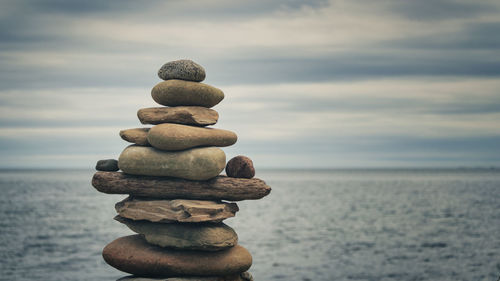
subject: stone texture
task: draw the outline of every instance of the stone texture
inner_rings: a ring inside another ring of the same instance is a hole
[[[162,107],[146,108],[140,109],[137,113],[138,118],[142,124],[153,124],[153,125],[165,123],[173,123],[189,125],[202,126],[212,125],[217,123],[219,115],[216,110],[198,106],[178,106],[174,107]]]
[[[262,180],[255,178],[251,179],[237,178],[232,178],[224,176],[218,176],[212,179],[205,181],[194,181],[174,178],[162,177],[140,176],[129,175],[119,172],[98,172],[93,175],[92,184],[99,192],[111,194],[128,194],[136,196],[167,199],[189,199],[237,201],[251,199],[259,199],[267,195],[271,192],[271,188]]]
[[[158,83],[152,90],[151,93],[153,100],[162,105],[169,106],[200,106],[210,108],[216,105],[224,98],[224,94],[221,90],[203,83],[179,80],[169,80]]]
[[[144,236],[147,242],[151,244],[163,247],[188,250],[195,250],[214,251],[223,250],[236,245],[238,240],[236,232],[230,227],[223,223],[218,224],[210,223],[155,223],[143,220],[136,221],[117,216],[114,219],[126,225],[133,231]]]
[[[117,171],[119,170],[118,165],[118,161],[114,159],[107,159],[103,160],[99,160],[96,165],[95,169],[99,171]]]
[[[222,276],[239,274],[249,269],[252,263],[252,258],[249,252],[244,248],[238,245],[222,251],[209,252],[207,251],[181,251],[163,248],[149,244],[139,235],[133,235],[116,239],[105,247],[102,254],[105,261],[110,265],[121,271],[140,276],[149,277],[169,277],[192,276]]]
[[[195,147],[206,146],[214,146],[223,147],[233,145],[237,140],[237,135],[231,131],[211,128],[206,128],[184,125],[166,123],[154,126],[149,131],[147,138],[149,143],[154,147],[161,150],[174,151],[183,150]]]
[[[225,169],[226,171],[227,176],[235,178],[247,178],[249,179],[254,177],[255,175],[255,170],[253,166],[253,163],[251,159],[245,156],[240,155],[233,158],[229,161],[228,162]]]
[[[165,80],[174,79],[178,79],[199,82],[203,81],[205,78],[205,72],[204,68],[200,65],[191,60],[183,59],[165,63],[159,70],[158,73],[159,78]]]
[[[126,218],[134,220],[147,220],[153,222],[169,223],[174,222],[187,222],[191,223],[208,222],[220,222],[225,219],[230,217],[234,217],[236,212],[239,210],[236,203],[229,203],[212,201],[194,200],[181,199],[167,200],[143,199],[128,197],[114,206],[120,216]]]
[[[145,146],[150,146],[150,145],[147,139],[147,135],[150,129],[151,128],[133,128],[135,129],[131,129],[121,130],[119,133],[120,137],[124,140],[128,142],[134,143],[138,145]]]
[[[154,149],[156,148],[131,145],[120,154],[118,162],[119,168],[125,173],[137,175],[176,177],[191,180],[207,180],[217,176],[224,169],[225,163],[225,154],[221,149],[214,147],[195,148],[182,151],[170,152]]]
[[[221,276],[199,277],[181,277],[159,278],[153,278],[141,277],[129,276],[118,279],[117,281],[253,281],[252,275],[248,272],[242,272],[244,273],[228,276]]]

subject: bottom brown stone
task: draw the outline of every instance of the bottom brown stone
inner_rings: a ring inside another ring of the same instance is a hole
[[[230,276],[208,277],[181,277],[159,278],[151,278],[143,277],[129,276],[118,279],[117,281],[253,281],[253,278],[251,274],[247,272],[243,272],[243,273]]]
[[[214,252],[196,251],[184,251],[168,249],[163,248],[149,244],[139,235],[132,235],[116,239],[105,247],[102,254],[105,261],[110,265],[119,270],[139,276],[152,277],[206,276],[226,276],[237,275],[249,269],[252,263],[252,258],[249,252],[241,246],[237,245],[226,250]],[[231,279],[219,279],[230,281]]]

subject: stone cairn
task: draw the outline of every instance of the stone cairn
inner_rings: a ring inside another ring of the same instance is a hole
[[[100,192],[111,194],[129,194],[127,198],[114,206],[118,214],[114,219],[124,224],[137,234],[116,239],[105,247],[102,254],[105,261],[116,269],[132,274],[118,280],[231,281],[254,280],[247,271],[252,263],[252,257],[246,249],[237,244],[238,238],[236,232],[221,221],[234,216],[239,209],[235,201],[263,198],[272,190],[264,181],[253,177],[255,173],[251,159],[239,155],[226,163],[226,155],[219,147],[232,146],[237,140],[236,134],[230,131],[205,127],[217,123],[218,113],[211,108],[225,97],[221,90],[200,82],[205,79],[205,69],[191,60],[179,60],[165,63],[158,72],[159,77],[164,80],[156,85],[151,92],[153,99],[163,107],[140,109],[137,114],[141,123],[155,125],[151,128],[138,128],[119,131],[124,140],[135,144],[126,147],[117,160],[99,160],[91,184]],[[227,176],[219,175],[225,167]]]

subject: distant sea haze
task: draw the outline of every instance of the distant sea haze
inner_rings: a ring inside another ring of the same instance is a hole
[[[343,280],[498,280],[500,272],[500,171],[495,169],[312,169],[296,170],[257,170],[256,177],[264,179],[273,189],[270,195],[261,200],[237,202],[240,208],[236,218],[224,221],[238,232],[240,243],[252,253],[254,262],[250,271],[256,280],[309,280],[320,281]],[[112,219],[115,215],[114,204],[127,196],[121,195],[107,195],[96,192],[90,183],[93,170],[0,170],[0,230],[0,264],[1,280],[114,280],[128,275],[105,264],[101,255],[102,248],[117,237],[133,234],[126,227]]]

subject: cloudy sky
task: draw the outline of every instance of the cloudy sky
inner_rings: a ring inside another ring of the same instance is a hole
[[[221,88],[227,97],[215,108],[221,116],[216,127],[236,131],[240,140],[232,147],[225,149],[228,158],[240,154],[250,156],[258,167],[453,167],[498,166],[500,162],[500,16],[500,1],[417,0],[273,1],[256,0],[174,1],[13,1],[0,1],[0,167],[93,167],[99,158],[117,158],[127,143],[119,138],[118,130],[142,126],[135,115],[139,108],[156,106],[150,95],[151,88],[160,81],[156,74],[160,66],[167,61],[189,58],[204,66],[207,72],[205,83]]]

